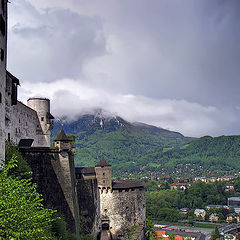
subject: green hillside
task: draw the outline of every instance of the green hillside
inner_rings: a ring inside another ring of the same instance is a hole
[[[138,172],[146,163],[144,157],[145,155],[149,155],[160,152],[160,153],[165,149],[170,149],[173,147],[181,147],[187,143],[192,139],[184,137],[182,134],[140,123],[136,123],[132,124],[118,117],[108,118],[104,118],[99,116],[89,115],[84,115],[74,122],[64,124],[64,129],[67,134],[75,134],[76,138],[75,145],[77,149],[77,153],[75,157],[75,161],[76,165],[87,166],[91,166],[103,156],[113,165],[113,171],[115,175],[119,175],[124,172],[128,171],[129,173]],[[60,131],[62,125],[56,122],[53,132],[53,136],[56,136],[56,133]],[[100,125],[101,121],[104,125]]]
[[[160,164],[164,167],[170,172],[175,171],[182,172],[186,172],[191,171],[196,173],[201,172],[207,174],[217,173],[236,172],[240,167],[240,136],[223,136],[212,138],[214,137],[206,136],[195,140],[188,144],[184,146],[167,151],[163,153],[156,153],[151,155],[146,154],[144,158],[153,163]]]
[[[119,117],[105,117],[100,114],[90,115],[91,114],[82,116],[76,121],[69,123],[65,122],[64,127],[65,133],[76,135],[76,143],[77,153],[75,157],[75,164],[81,166],[91,166],[103,156],[112,164],[114,176],[122,176],[125,172],[134,174],[152,172],[168,175],[172,173],[176,176],[183,176],[210,175],[216,173],[227,173],[236,172],[240,167],[240,136],[229,136],[213,137],[207,136],[197,139],[184,137],[182,134],[141,123],[130,123]],[[53,138],[62,127],[60,123],[56,123],[53,132]]]

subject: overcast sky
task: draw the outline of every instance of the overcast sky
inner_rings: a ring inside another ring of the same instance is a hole
[[[103,108],[130,121],[140,121],[180,132],[187,136],[219,135],[240,134],[240,0],[234,0],[50,0],[12,0],[8,5],[9,9],[8,34],[8,70],[21,80],[21,86],[19,93],[20,100],[25,102],[28,97],[39,96],[51,98],[52,113],[56,116],[68,115],[73,119],[96,108]]]

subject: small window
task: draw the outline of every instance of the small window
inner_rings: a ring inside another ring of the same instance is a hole
[[[5,36],[6,29],[5,22],[2,15],[0,15],[0,30],[3,36]]]
[[[2,9],[4,16],[5,14],[5,0],[1,0]]]
[[[4,51],[1,47],[0,52],[0,56],[2,62],[4,59]]]
[[[105,180],[103,180],[103,183],[105,183]]]
[[[19,118],[19,123],[21,123],[20,119]]]
[[[0,103],[2,103],[2,95],[0,91]]]
[[[41,121],[44,121],[44,117],[41,117]]]
[[[105,173],[103,173],[103,176],[105,176]]]
[[[16,133],[18,133],[17,127],[16,129]]]
[[[8,133],[8,141],[10,141],[10,133]]]
[[[109,210],[105,209],[104,208],[104,212],[107,212]]]

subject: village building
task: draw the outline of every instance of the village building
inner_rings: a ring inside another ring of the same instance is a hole
[[[191,183],[185,183],[177,182],[179,183],[175,183],[171,184],[171,189],[176,189],[181,191],[185,191],[187,189],[191,186]]]
[[[204,220],[206,215],[206,211],[203,209],[195,209],[194,214],[197,218]]]
[[[209,221],[212,222],[218,222],[219,221],[219,217],[218,216],[216,213],[212,213],[209,217]]]

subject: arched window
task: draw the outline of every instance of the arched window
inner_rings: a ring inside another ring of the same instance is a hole
[[[0,91],[0,103],[2,103],[2,95]]]

